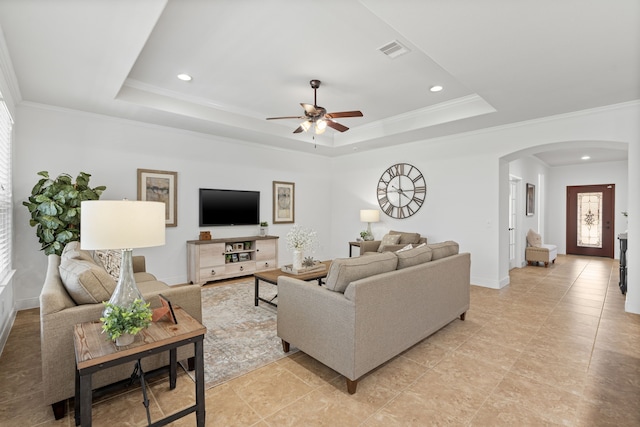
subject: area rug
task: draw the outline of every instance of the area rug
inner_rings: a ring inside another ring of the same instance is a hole
[[[283,353],[281,341],[277,336],[277,308],[262,302],[256,307],[254,303],[254,281],[252,280],[202,289],[203,324],[208,328],[204,341],[205,387],[208,389],[289,355],[294,352]],[[260,296],[268,300],[276,296],[277,286],[261,283]],[[192,377],[194,372],[188,372]]]

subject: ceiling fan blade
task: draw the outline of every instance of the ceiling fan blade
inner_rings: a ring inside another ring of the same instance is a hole
[[[299,104],[303,107],[307,114],[311,116],[315,116],[319,114],[319,113],[315,106],[310,104],[303,103]]]
[[[303,116],[284,116],[282,117],[274,117],[266,118],[266,120],[270,120],[285,119],[304,119],[307,117]]]
[[[343,125],[338,123],[331,120],[326,120],[327,126],[328,126],[338,131],[343,132],[347,131],[349,128]]]
[[[363,113],[360,111],[347,111],[343,112],[337,112],[328,113],[324,116],[332,119],[335,118],[358,117],[362,117]]]
[[[293,133],[300,133],[304,131],[304,128],[301,126],[298,127],[298,128],[293,131]]]

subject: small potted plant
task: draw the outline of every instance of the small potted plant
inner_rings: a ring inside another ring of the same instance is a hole
[[[268,226],[269,226],[268,222],[264,221],[262,221],[261,223],[260,221],[259,235],[264,237],[265,236],[268,234]]]
[[[360,232],[360,235],[363,241],[369,241],[374,240],[373,235],[372,235],[367,231],[366,230]]]
[[[105,308],[104,316],[99,319],[103,322],[102,329],[108,335],[111,340],[115,341],[117,346],[125,346],[133,343],[136,334],[148,326],[151,322],[153,313],[149,306],[151,305],[140,299],[135,299],[131,306],[125,307],[114,305],[108,302],[104,302]]]

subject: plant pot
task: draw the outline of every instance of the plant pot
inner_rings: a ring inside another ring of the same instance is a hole
[[[267,235],[268,233],[268,228],[266,227],[260,227],[259,230],[259,235],[263,237]]]
[[[126,346],[132,344],[135,340],[135,335],[125,333],[120,336],[120,337],[116,338],[116,346]]]

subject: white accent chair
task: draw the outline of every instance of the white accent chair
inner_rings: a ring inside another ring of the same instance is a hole
[[[557,249],[556,245],[542,243],[541,235],[530,229],[527,234],[527,246],[525,250],[525,259],[528,265],[536,264],[543,262],[546,269],[550,263],[555,263],[557,256]]]

